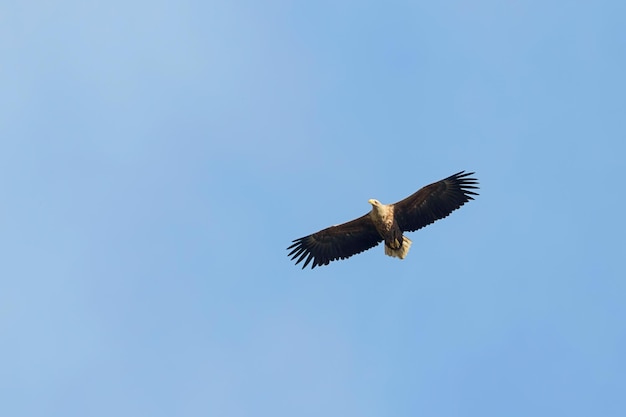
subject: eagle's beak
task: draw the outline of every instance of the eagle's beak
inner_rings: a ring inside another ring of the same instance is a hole
[[[368,202],[369,204],[374,205],[375,205],[375,200],[373,199],[369,199]]]

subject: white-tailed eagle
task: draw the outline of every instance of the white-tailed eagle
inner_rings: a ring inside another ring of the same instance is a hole
[[[296,259],[296,265],[304,260],[303,269],[311,262],[311,268],[328,264],[333,260],[344,259],[369,249],[384,241],[386,255],[403,259],[407,254],[412,242],[402,233],[416,231],[444,217],[473,199],[472,195],[479,195],[473,189],[479,189],[477,179],[469,177],[475,173],[462,171],[440,181],[427,185],[408,197],[394,204],[385,205],[374,199],[369,199],[372,209],[369,213],[349,222],[327,228],[313,234],[294,240],[292,245],[287,248],[292,260]]]

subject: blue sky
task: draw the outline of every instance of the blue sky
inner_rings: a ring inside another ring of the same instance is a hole
[[[620,1],[262,2],[249,1],[7,2],[0,5],[0,231],[0,408],[6,416],[396,416],[626,416],[626,266],[623,169],[626,150],[626,56],[625,3]],[[415,242],[405,261],[384,257],[382,246],[330,266],[303,271],[286,257],[290,240],[366,213],[370,197],[388,204],[459,170],[476,171],[482,195],[446,219],[408,236]]]

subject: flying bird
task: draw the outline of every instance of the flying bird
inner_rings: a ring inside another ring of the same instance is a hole
[[[477,179],[469,177],[475,173],[461,171],[440,181],[427,185],[408,197],[394,204],[385,205],[374,199],[367,201],[373,206],[370,212],[354,220],[327,228],[307,236],[294,240],[292,245],[287,248],[292,260],[296,260],[296,265],[303,261],[302,270],[310,263],[312,269],[317,266],[328,265],[331,261],[348,258],[371,248],[384,241],[384,251],[386,255],[404,260],[413,241],[402,234],[418,230],[438,220],[446,217],[453,211],[459,208],[479,194],[471,190],[479,188]]]

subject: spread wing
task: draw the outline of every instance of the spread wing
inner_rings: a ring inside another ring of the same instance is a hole
[[[293,260],[297,258],[296,265],[304,260],[303,269],[312,261],[312,268],[323,265],[327,265],[332,261],[339,259],[345,259],[375,246],[382,240],[368,214],[351,221],[324,229],[316,233],[294,240],[292,245],[286,249],[292,249],[288,255]]]
[[[461,171],[447,178],[424,187],[412,195],[394,204],[395,209],[394,216],[400,228],[404,231],[414,231],[422,228],[438,220],[446,217],[453,211],[459,208],[467,202],[473,199],[472,195],[479,195],[473,189],[479,189],[477,179],[470,177],[475,172],[465,173]]]

